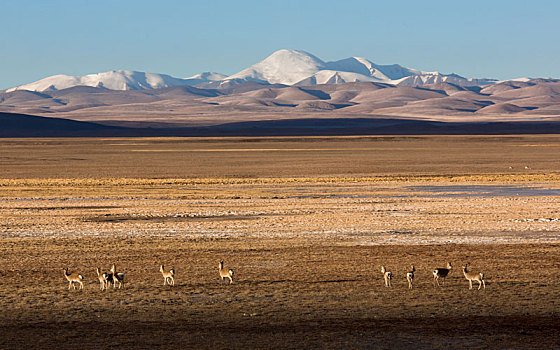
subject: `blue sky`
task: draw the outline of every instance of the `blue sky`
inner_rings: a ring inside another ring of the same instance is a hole
[[[502,79],[526,76],[560,78],[560,0],[419,1],[327,0],[270,1],[218,0],[200,1],[146,0],[64,0],[0,0],[0,21],[3,31],[0,37],[0,89],[34,81],[55,74],[81,75],[117,69],[128,69],[168,74],[182,78],[208,70],[232,74],[262,59],[280,48],[305,50],[326,61],[361,55],[379,64],[397,63],[413,68],[459,74],[470,77],[491,77]]]

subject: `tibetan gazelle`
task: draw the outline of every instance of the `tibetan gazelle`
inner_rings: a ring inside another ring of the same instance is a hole
[[[443,282],[443,287],[445,284],[445,280],[449,273],[452,268],[452,266],[450,262],[447,263],[447,268],[437,268],[433,271],[434,281],[434,287],[437,284],[439,287],[439,278],[442,278]]]
[[[175,270],[172,268],[168,270],[167,271],[164,267],[164,265],[160,265],[160,272],[162,273],[164,280],[163,286],[164,285],[165,287],[166,283],[173,286],[174,286],[174,278]]]
[[[382,272],[386,287],[391,287],[392,272],[386,270],[385,266],[381,266],[381,272]]]
[[[413,264],[412,266],[411,264],[409,272],[407,272],[406,277],[408,282],[409,288],[410,289],[414,288],[413,287],[413,284],[415,268]]]
[[[82,274],[76,273],[71,273],[73,274],[68,273],[68,268],[64,268],[66,269],[63,269],[65,278],[69,281],[69,285],[68,289],[72,288],[76,289],[76,287],[73,283],[79,283],[80,285],[80,289],[84,288],[83,282],[84,278]]]
[[[225,269],[224,267],[224,263],[225,262],[221,261],[219,263],[219,271],[220,277],[223,282],[224,278],[228,278],[231,284],[233,281],[232,276],[233,278],[234,271],[230,269],[230,270]]]
[[[463,268],[463,272],[465,277],[469,282],[469,289],[472,289],[472,281],[476,281],[480,284],[478,290],[480,290],[482,286],[485,288],[484,274],[482,273],[478,273],[470,272],[467,270],[468,264],[464,264],[466,265]]]
[[[112,281],[112,274],[102,273],[101,273],[99,268],[96,268],[96,272],[100,283],[100,289],[103,290],[107,290],[108,286],[109,282],[110,284],[110,278]]]
[[[124,277],[125,277],[124,273],[117,273],[115,264],[113,264],[110,271],[111,271],[112,276],[113,280],[113,288],[115,288],[118,283],[119,287],[119,289],[123,287],[124,283]]]

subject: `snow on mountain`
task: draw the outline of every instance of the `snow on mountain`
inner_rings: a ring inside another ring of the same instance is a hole
[[[100,87],[112,90],[124,90],[155,89],[176,86],[196,86],[211,88],[226,88],[241,84],[272,84],[295,85],[335,84],[351,82],[379,82],[397,85],[420,85],[440,83],[446,82],[461,86],[468,86],[482,84],[491,84],[497,81],[489,79],[473,79],[465,78],[455,74],[448,75],[437,72],[426,72],[401,66],[397,64],[389,65],[379,65],[361,57],[352,57],[336,61],[326,62],[315,56],[304,51],[283,49],[275,52],[263,60],[235,74],[228,76],[213,72],[206,72],[182,79],[163,74],[148,73],[126,70],[120,70],[82,76],[56,75],[31,83],[8,89],[5,91],[24,90],[38,91],[57,90],[78,86]]]
[[[214,72],[203,72],[184,79],[184,80],[188,81],[192,83],[192,85],[196,85],[202,83],[212,82],[216,81],[220,81],[226,78],[228,76],[223,74]]]
[[[321,84],[338,84],[352,82],[372,82],[378,80],[369,76],[357,73],[351,72],[340,71],[332,70],[320,70],[311,76],[304,79],[293,85],[303,86],[307,86]]]
[[[288,85],[293,85],[325,68],[325,63],[318,58],[304,51],[282,49],[274,53],[262,61],[226,78],[226,80],[231,80],[238,79],[242,80],[266,82],[274,84],[276,83]]]
[[[225,82],[234,82],[253,81],[291,85],[335,84],[340,83],[365,81],[389,83],[395,85],[420,85],[444,82],[468,86],[472,85],[493,83],[495,80],[485,79],[469,79],[453,74],[447,75],[436,72],[426,72],[401,66],[397,64],[389,65],[378,65],[362,57],[353,57],[331,62],[325,62],[315,56],[304,51],[282,49],[250,67],[224,79]]]
[[[191,86],[206,82],[223,79],[225,75],[212,72],[201,73],[192,77],[184,79],[176,78],[168,75],[125,70],[113,71],[82,76],[61,75],[57,75],[45,78],[33,83],[18,86],[5,90],[9,92],[17,90],[46,91],[59,90],[79,86],[85,86],[105,88],[111,90],[129,90],[156,89],[175,86]]]
[[[369,76],[377,80],[386,82],[392,80],[396,80],[407,76],[425,74],[425,72],[400,66],[399,64],[389,65],[378,65],[362,57],[351,57],[341,60],[327,63],[328,69],[357,73]]]
[[[496,83],[511,82],[529,82],[534,79],[533,78],[527,77],[520,77],[511,79],[496,81]]]
[[[492,84],[496,82],[496,80],[490,79],[481,79],[465,78],[455,74],[445,75],[438,72],[431,72],[418,75],[413,75],[392,81],[391,84],[402,86],[410,86],[431,84],[444,83],[449,83],[461,86],[472,86],[479,85]]]

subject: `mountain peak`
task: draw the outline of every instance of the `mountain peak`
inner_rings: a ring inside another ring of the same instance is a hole
[[[273,84],[276,83],[292,85],[312,75],[318,71],[324,68],[325,63],[315,56],[304,51],[296,50],[281,49],[275,52],[263,60],[227,78],[229,80],[234,79],[238,79],[258,81],[265,81]]]
[[[288,49],[281,49],[276,51],[267,57],[264,61],[270,60],[287,59],[291,59],[297,61],[314,62],[324,64],[322,60],[308,52],[302,50]]]

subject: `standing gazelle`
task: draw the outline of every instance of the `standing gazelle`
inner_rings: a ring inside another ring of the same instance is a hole
[[[164,265],[160,265],[160,272],[162,273],[164,280],[163,286],[164,285],[165,287],[166,283],[173,286],[174,286],[174,276],[175,272],[173,268],[169,269],[170,270],[165,270]]]
[[[392,272],[386,270],[385,266],[381,266],[381,271],[383,275],[386,287],[391,287]]]
[[[437,268],[433,271],[434,279],[434,287],[437,282],[438,287],[439,285],[439,278],[443,278],[443,287],[445,284],[445,280],[449,273],[452,268],[452,266],[450,262],[447,263],[447,268]]]
[[[482,273],[478,273],[470,272],[467,270],[468,262],[463,268],[463,272],[465,277],[469,282],[469,289],[472,289],[472,281],[476,281],[480,284],[478,290],[480,290],[482,286],[485,288],[484,274]]]
[[[121,289],[123,287],[124,283],[124,277],[125,277],[124,273],[117,273],[116,270],[116,266],[117,265],[113,264],[110,271],[111,271],[112,276],[113,280],[113,288],[115,288],[117,283],[119,284],[119,287],[117,288]]]
[[[72,273],[71,275],[68,271],[68,268],[64,268],[66,269],[63,269],[65,278],[69,281],[69,285],[68,289],[72,288],[76,289],[76,287],[74,284],[75,282],[80,284],[80,289],[84,288],[83,282],[84,278],[82,274],[76,273]]]
[[[413,264],[412,266],[411,264],[409,272],[407,272],[406,277],[409,285],[409,289],[411,289],[413,288],[413,284],[415,268]]]
[[[219,271],[220,277],[223,282],[224,278],[228,278],[230,282],[231,285],[233,281],[233,279],[232,279],[234,272],[234,271],[230,269],[230,270],[225,269],[224,267],[224,263],[225,262],[221,261],[219,263]]]
[[[109,282],[110,284],[110,278],[112,281],[112,274],[102,273],[101,273],[99,268],[96,268],[96,272],[100,283],[100,289],[103,290],[107,290],[108,286]]]

